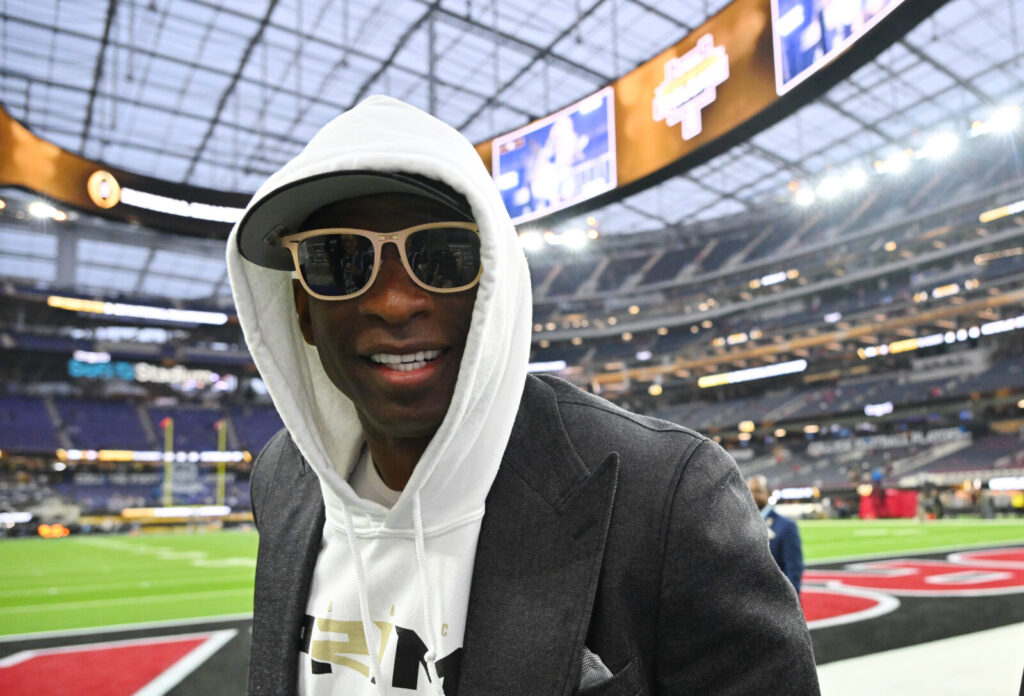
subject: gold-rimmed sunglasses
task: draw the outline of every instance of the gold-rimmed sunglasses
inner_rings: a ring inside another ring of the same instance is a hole
[[[327,228],[306,231],[282,238],[279,243],[290,250],[302,285],[310,295],[322,300],[343,300],[358,297],[371,287],[379,272],[384,245],[395,243],[405,270],[417,285],[430,292],[453,293],[470,289],[478,283],[482,272],[479,229],[474,222],[432,222],[392,232],[381,232],[349,228]]]

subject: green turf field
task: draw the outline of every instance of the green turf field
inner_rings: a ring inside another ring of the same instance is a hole
[[[253,574],[258,536],[255,532],[227,531],[216,533],[176,534],[172,533],[131,536],[80,535],[59,539],[0,539],[0,635],[6,635],[247,613],[251,611]],[[988,520],[966,519],[919,522],[913,520],[847,521],[803,521],[799,523],[807,561],[812,561],[945,549],[974,545],[1011,543],[1024,544],[1024,520]]]
[[[212,533],[170,533],[129,536],[82,535],[56,539],[0,539],[0,635],[124,624],[251,612],[253,579],[258,538],[255,532],[227,531]]]
[[[965,546],[1007,543],[1024,543],[1024,519],[1002,519],[988,520],[963,518],[956,519],[920,521],[914,520],[839,520],[799,521],[799,528],[806,560],[810,562],[885,554],[918,552],[949,549]]]

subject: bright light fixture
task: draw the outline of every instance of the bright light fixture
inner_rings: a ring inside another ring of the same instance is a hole
[[[861,168],[855,168],[848,171],[843,178],[843,184],[847,190],[858,190],[864,187],[867,182],[867,175]]]
[[[566,247],[573,249],[580,249],[586,245],[587,241],[587,237],[586,232],[581,229],[574,228],[566,231],[563,235],[563,241]]]
[[[808,187],[801,187],[796,191],[795,198],[796,204],[803,207],[809,206],[814,203],[816,197],[814,191]]]
[[[922,154],[926,157],[933,159],[941,159],[947,157],[953,153],[959,145],[959,139],[955,134],[946,132],[938,134],[930,138],[925,145]]]
[[[657,383],[653,383],[649,386],[648,391],[651,396],[660,396],[663,392],[663,386]]]
[[[543,246],[544,240],[541,234],[537,231],[527,231],[519,234],[519,241],[525,251],[539,251]]]
[[[568,366],[565,360],[558,360],[554,361],[546,361],[529,363],[526,370],[531,373],[544,372],[557,372],[563,370]]]
[[[910,154],[906,151],[900,151],[892,154],[884,160],[876,163],[876,169],[881,173],[899,174],[907,171],[910,165]]]
[[[36,218],[45,219],[52,219],[58,221],[62,221],[67,220],[67,214],[51,205],[43,201],[35,201],[29,204],[28,209],[29,214]]]
[[[1016,130],[1020,120],[1020,114],[1021,110],[1019,106],[1013,105],[998,108],[989,119],[988,124],[989,128],[992,132],[1003,133],[1007,133]]]
[[[830,176],[823,179],[816,189],[816,194],[820,197],[827,200],[833,199],[839,196],[844,190],[844,182],[840,177],[834,176]]]

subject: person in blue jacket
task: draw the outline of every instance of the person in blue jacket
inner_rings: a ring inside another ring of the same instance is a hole
[[[804,566],[801,542],[797,525],[792,521],[778,513],[769,502],[770,494],[766,478],[760,474],[749,478],[747,483],[756,504],[768,528],[770,553],[799,595]]]

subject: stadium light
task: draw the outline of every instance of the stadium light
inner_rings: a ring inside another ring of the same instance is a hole
[[[906,172],[909,168],[912,151],[908,150],[904,150],[892,154],[885,159],[875,163],[875,168],[878,173],[886,174],[900,174]]]
[[[864,187],[867,182],[867,174],[861,168],[853,168],[846,173],[843,177],[843,185],[848,190],[858,190]]]
[[[802,207],[806,207],[812,205],[816,199],[816,196],[814,192],[811,188],[805,186],[800,188],[796,191],[795,198],[796,204]]]
[[[57,221],[65,221],[69,218],[66,213],[43,201],[35,201],[29,204],[28,209],[29,214],[40,219],[51,219]]]
[[[198,324],[222,325],[227,323],[228,317],[225,313],[195,310],[178,310],[178,309],[126,304],[59,296],[49,296],[46,301],[49,306],[70,311],[94,313],[131,318]]]
[[[698,383],[700,389],[768,378],[801,372],[807,369],[807,360],[800,359],[791,361],[735,371],[710,375],[699,378]]]
[[[837,176],[830,176],[823,179],[816,189],[817,196],[826,200],[831,200],[837,198],[844,190],[844,184],[843,179]]]
[[[544,244],[544,240],[540,232],[531,230],[524,232],[519,235],[519,241],[525,251],[532,252],[540,250]]]
[[[584,247],[588,240],[587,234],[584,230],[577,228],[568,229],[562,236],[564,245],[571,249],[580,249]]]
[[[1021,110],[1019,106],[1012,105],[998,108],[989,119],[987,123],[989,131],[997,133],[1009,133],[1016,130],[1020,120],[1020,114]]]
[[[949,156],[956,150],[959,145],[959,139],[954,133],[944,132],[931,137],[926,143],[920,154],[924,157],[932,159],[942,159]]]

